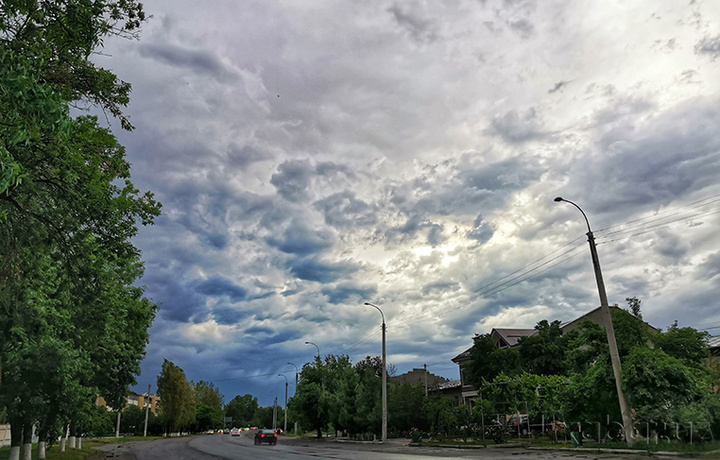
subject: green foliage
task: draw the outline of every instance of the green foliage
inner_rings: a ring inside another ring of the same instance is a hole
[[[223,396],[219,394],[219,389],[215,388],[214,384],[210,382],[200,381],[194,385],[195,395],[198,406],[203,405],[209,406],[214,410],[222,413],[223,405]]]
[[[682,360],[687,364],[695,367],[704,365],[704,360],[709,356],[709,352],[707,344],[708,333],[704,331],[699,331],[690,327],[678,328],[677,321],[664,332],[656,334],[651,339],[655,346],[670,356]]]
[[[464,367],[465,381],[478,388],[484,383],[492,380],[498,375],[502,373],[509,375],[513,375],[519,371],[519,363],[520,355],[517,348],[513,348],[501,349],[496,346],[489,333],[488,334],[476,335],[473,340],[473,345],[470,351],[470,362]]]
[[[390,385],[388,392],[388,431],[396,433],[405,433],[409,432],[414,428],[425,431],[429,430],[429,426],[423,416],[423,405],[425,397],[425,392],[423,387],[419,385],[401,384],[403,385]]]
[[[167,419],[167,427],[174,430],[180,430],[189,426],[194,420],[196,416],[196,401],[194,389],[187,380],[182,369],[178,367],[173,363],[165,359],[162,368],[161,372],[157,379],[157,394],[159,398],[159,408],[161,412]]]
[[[92,416],[91,401],[98,392],[117,408],[133,383],[148,340],[147,331],[154,317],[156,306],[142,297],[144,289],[135,285],[143,270],[138,250],[131,244],[139,223],[150,224],[161,208],[150,193],[141,194],[129,181],[130,171],[123,149],[108,130],[100,127],[94,117],[70,118],[69,104],[84,102],[97,105],[119,119],[123,128],[132,128],[120,110],[128,101],[130,86],[105,69],[96,68],[87,58],[107,34],[133,34],[145,17],[140,4],[135,1],[73,0],[40,1],[6,0],[0,5],[0,318],[0,358],[3,374],[0,402],[6,404],[13,423],[38,421],[40,437],[53,440],[63,420],[73,419],[72,433],[81,433],[90,429]]]
[[[524,371],[532,374],[549,375],[561,375],[566,373],[566,369],[564,357],[567,347],[568,340],[563,334],[560,325],[560,321],[556,320],[549,324],[545,319],[535,325],[536,335],[520,338],[518,342],[521,351],[519,355],[519,362],[520,366]]]
[[[251,424],[255,411],[259,408],[257,398],[249,394],[242,396],[237,396],[225,406],[225,415],[233,418],[234,426],[243,427]]]

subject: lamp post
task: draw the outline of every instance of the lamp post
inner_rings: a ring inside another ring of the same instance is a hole
[[[290,362],[286,363],[293,366],[294,366],[296,370],[295,376],[295,380],[296,386],[297,387],[298,381],[298,375],[299,371],[298,366]],[[297,388],[296,387],[296,389],[297,392]]]
[[[278,374],[278,376],[280,376],[284,377],[286,381],[285,387],[285,391],[284,420],[284,426],[283,433],[287,432],[287,405],[288,385],[288,381],[287,377],[283,374]]]
[[[319,361],[320,359],[320,353],[319,348],[315,343],[306,341],[305,344],[312,345],[317,349],[317,357]]]
[[[381,313],[382,319],[382,435],[381,439],[383,443],[387,441],[387,378],[386,355],[386,326],[384,314],[379,307],[369,302],[364,302],[365,305],[374,307]]]
[[[144,432],[143,436],[147,438],[147,429],[148,423],[149,411],[151,404],[151,398],[150,396],[151,386],[149,383],[148,388],[147,398],[147,403],[145,417]]]
[[[622,374],[621,363],[617,346],[611,314],[609,307],[595,242],[594,236],[587,217],[583,210],[575,203],[560,197],[555,197],[554,202],[566,202],[576,207],[582,214],[586,222],[588,231],[587,234],[591,255],[601,306],[601,310],[606,322],[605,328],[608,342],[611,360],[619,402],[625,435],[626,441],[630,446],[634,444],[632,419],[626,397],[622,389]]]

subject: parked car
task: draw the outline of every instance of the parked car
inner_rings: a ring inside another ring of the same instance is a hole
[[[277,432],[274,430],[264,429],[260,429],[255,432],[254,444],[258,445],[264,442],[274,446],[277,442]]]
[[[239,436],[240,434],[241,429],[237,428],[232,428],[230,431],[231,436]]]

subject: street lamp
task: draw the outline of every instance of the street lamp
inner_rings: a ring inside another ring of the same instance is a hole
[[[283,374],[278,374],[278,376],[280,376],[284,377],[286,381],[285,388],[285,399],[284,412],[285,410],[284,417],[284,426],[283,433],[287,433],[287,405],[288,385],[288,381],[287,377]]]
[[[606,322],[606,327],[605,327],[616,386],[623,423],[626,441],[630,445],[634,444],[632,419],[626,397],[622,389],[622,374],[621,363],[619,355],[610,311],[596,247],[594,236],[587,217],[583,210],[575,203],[558,196],[553,200],[556,202],[566,202],[576,207],[582,214],[586,222],[588,231],[587,236],[601,304],[601,310]]]
[[[305,344],[312,345],[317,349],[317,355],[319,361],[320,359],[320,353],[319,348],[315,343],[306,341]]]
[[[293,366],[294,366],[296,370],[295,379],[296,386],[297,388],[298,380],[298,375],[299,371],[298,366],[290,362],[286,363]]]
[[[387,378],[386,355],[386,326],[384,314],[379,307],[369,302],[365,302],[364,305],[371,306],[377,309],[381,313],[382,319],[382,435],[381,439],[383,443],[387,441]]]

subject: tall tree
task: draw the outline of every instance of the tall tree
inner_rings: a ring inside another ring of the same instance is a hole
[[[159,398],[159,408],[162,414],[166,416],[167,420],[167,428],[174,430],[182,430],[192,423],[196,414],[196,396],[192,386],[187,380],[183,370],[171,362],[165,359],[163,363],[161,372],[157,379],[157,394]]]
[[[142,271],[138,250],[131,244],[139,223],[150,224],[160,209],[150,193],[141,194],[129,181],[130,169],[122,148],[108,130],[100,127],[94,117],[70,118],[69,105],[93,104],[119,119],[123,128],[132,129],[121,109],[129,100],[130,85],[90,62],[89,57],[107,35],[133,36],[144,18],[143,6],[134,0],[5,0],[0,7],[0,224],[0,376],[7,369],[19,376],[34,369],[23,369],[24,357],[41,350],[68,362],[47,362],[43,370],[46,381],[57,381],[60,374],[72,380],[54,386],[54,391],[26,385],[25,390],[1,383],[0,398],[15,401],[10,411],[11,418],[25,423],[26,416],[42,421],[41,434],[50,432],[55,418],[81,411],[87,401],[74,401],[66,396],[103,391],[111,401],[122,397],[139,369],[155,307],[142,297],[142,288],[132,287]],[[38,290],[37,283],[46,283],[46,288]],[[42,303],[33,302],[40,294]]]
[[[225,406],[225,412],[227,417],[232,417],[235,426],[242,426],[249,425],[251,422],[254,414],[258,407],[258,399],[249,394],[243,396],[238,395]]]
[[[542,320],[535,325],[536,334],[531,336],[519,338],[518,345],[520,347],[519,360],[520,366],[524,371],[531,374],[548,375],[561,375],[566,372],[564,357],[567,345],[567,341],[560,326],[561,322],[557,320],[550,323],[546,320]]]

